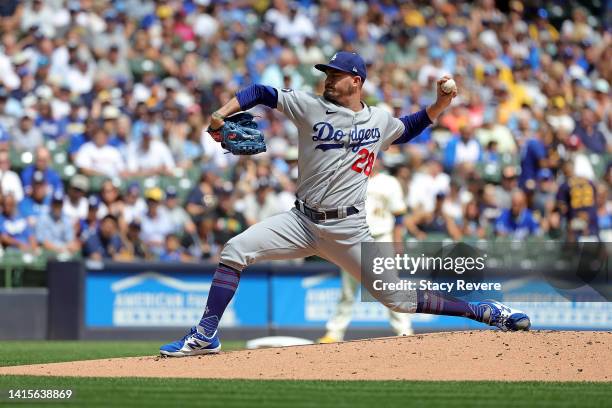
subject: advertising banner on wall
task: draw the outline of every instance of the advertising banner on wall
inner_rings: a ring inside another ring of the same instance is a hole
[[[203,311],[212,280],[212,273],[200,274],[173,272],[163,272],[145,269],[137,272],[128,272],[99,270],[88,272],[85,283],[85,325],[90,328],[101,327],[186,327],[191,326],[199,320]],[[241,281],[238,294],[225,312],[222,325],[231,327],[242,326],[265,326],[268,322],[268,311],[267,307],[268,291],[267,278],[259,276],[251,277],[245,276]]]
[[[272,310],[272,324],[276,327],[322,327],[333,314],[341,294],[341,285],[339,276],[333,273],[308,276],[298,276],[285,275],[271,276]],[[565,300],[554,301],[558,294],[543,287],[537,287],[516,281],[509,281],[506,286],[512,287],[511,293],[516,297],[520,294],[525,302],[509,302],[508,304],[528,313],[532,320],[534,329],[583,329],[606,330],[612,329],[612,302],[572,302]],[[419,314],[415,314],[412,321],[415,329],[425,331],[479,329],[483,325],[464,318]],[[379,303],[373,302],[361,302],[361,296],[357,293],[351,327],[388,327],[388,313],[386,308]]]
[[[192,268],[187,272],[178,267],[159,267],[144,264],[123,269],[116,265],[111,268],[88,269],[85,276],[84,323],[87,328],[189,327],[196,323],[201,316],[211,283],[214,267]],[[285,266],[274,266],[257,271],[248,270],[243,273],[237,295],[226,311],[222,320],[221,327],[300,328],[322,329],[335,310],[341,294],[341,282],[338,272],[332,268],[304,268],[292,266],[290,273]],[[505,283],[513,295],[520,294],[521,302],[512,302],[511,305],[527,312],[531,317],[534,329],[573,329],[612,330],[612,302],[589,302],[555,301],[556,293],[548,293],[545,289],[519,281]],[[377,302],[362,302],[358,292],[351,327],[370,328],[388,328],[387,309]],[[481,324],[460,318],[419,314],[413,316],[413,327],[418,331],[461,330],[483,328]]]

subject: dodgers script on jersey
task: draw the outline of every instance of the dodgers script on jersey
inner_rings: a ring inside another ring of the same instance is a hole
[[[297,196],[311,207],[325,209],[354,205],[361,210],[365,202],[368,178],[378,152],[385,149],[404,132],[404,124],[385,110],[365,105],[359,113],[333,103],[320,96],[306,92],[288,89],[278,90],[278,110],[284,113],[299,129]]]

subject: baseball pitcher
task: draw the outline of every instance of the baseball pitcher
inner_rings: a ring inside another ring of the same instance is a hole
[[[289,259],[317,255],[334,263],[357,279],[361,278],[361,243],[373,241],[366,221],[365,200],[368,181],[377,153],[393,144],[405,143],[418,135],[437,118],[457,94],[456,88],[446,94],[441,85],[450,78],[445,76],[437,81],[437,100],[425,109],[401,118],[395,118],[385,110],[366,105],[362,100],[362,87],[367,76],[365,63],[357,53],[337,52],[327,64],[318,64],[314,67],[326,74],[324,94],[320,95],[289,89],[276,89],[268,86],[252,85],[237,92],[236,96],[212,115],[209,132],[214,139],[229,146],[243,134],[232,124],[229,132],[224,126],[229,116],[261,104],[277,109],[296,125],[299,131],[297,197],[293,210],[265,219],[228,241],[222,251],[201,320],[182,338],[159,348],[162,355],[179,357],[220,352],[221,345],[217,328],[224,311],[234,295],[244,268],[258,261]],[[370,293],[379,301],[394,311],[405,313],[425,313],[465,317],[506,330],[528,330],[531,322],[526,314],[509,308],[496,301],[468,302],[428,290],[404,291],[374,291]],[[370,279],[369,271],[364,271],[364,279]],[[246,131],[250,143],[254,140]],[[258,149],[249,146],[249,151]]]

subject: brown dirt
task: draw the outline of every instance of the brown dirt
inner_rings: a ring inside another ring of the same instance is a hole
[[[102,377],[155,377],[332,380],[494,380],[517,381],[529,380],[542,381],[612,381],[612,332],[567,332],[539,331],[512,333],[493,331],[471,331],[467,332],[436,333],[397,338],[384,338],[329,344],[228,352],[217,355],[183,358],[162,358],[156,356],[108,359],[10,367],[0,367],[0,374],[53,376]]]

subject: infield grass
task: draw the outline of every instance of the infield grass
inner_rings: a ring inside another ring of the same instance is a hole
[[[141,378],[89,378],[10,376],[0,376],[0,406],[107,407],[176,407],[193,406],[230,408],[255,407],[315,407],[387,408],[391,407],[607,407],[612,399],[612,387],[610,383],[466,382],[353,381],[216,380]],[[30,342],[0,342],[0,365],[14,365],[113,357],[155,355],[160,342],[58,342],[52,341]],[[68,401],[16,401],[7,399],[9,389],[71,389],[74,394]],[[243,342],[225,342],[224,350],[242,348]]]
[[[184,407],[193,406],[230,408],[257,407],[335,407],[367,408],[378,407],[536,407],[607,407],[612,396],[609,384],[585,383],[552,383],[454,382],[347,381],[299,381],[215,380],[140,378],[67,378],[0,376],[0,389],[4,390],[4,399],[8,389],[71,389],[75,393],[69,402],[54,402],[52,406],[123,407]]]
[[[159,347],[165,342],[161,341],[33,341],[0,341],[0,366],[6,366],[69,361],[88,360],[118,357],[150,356],[159,354]],[[224,341],[222,345],[224,351],[235,350],[244,348],[245,342],[241,341]]]

